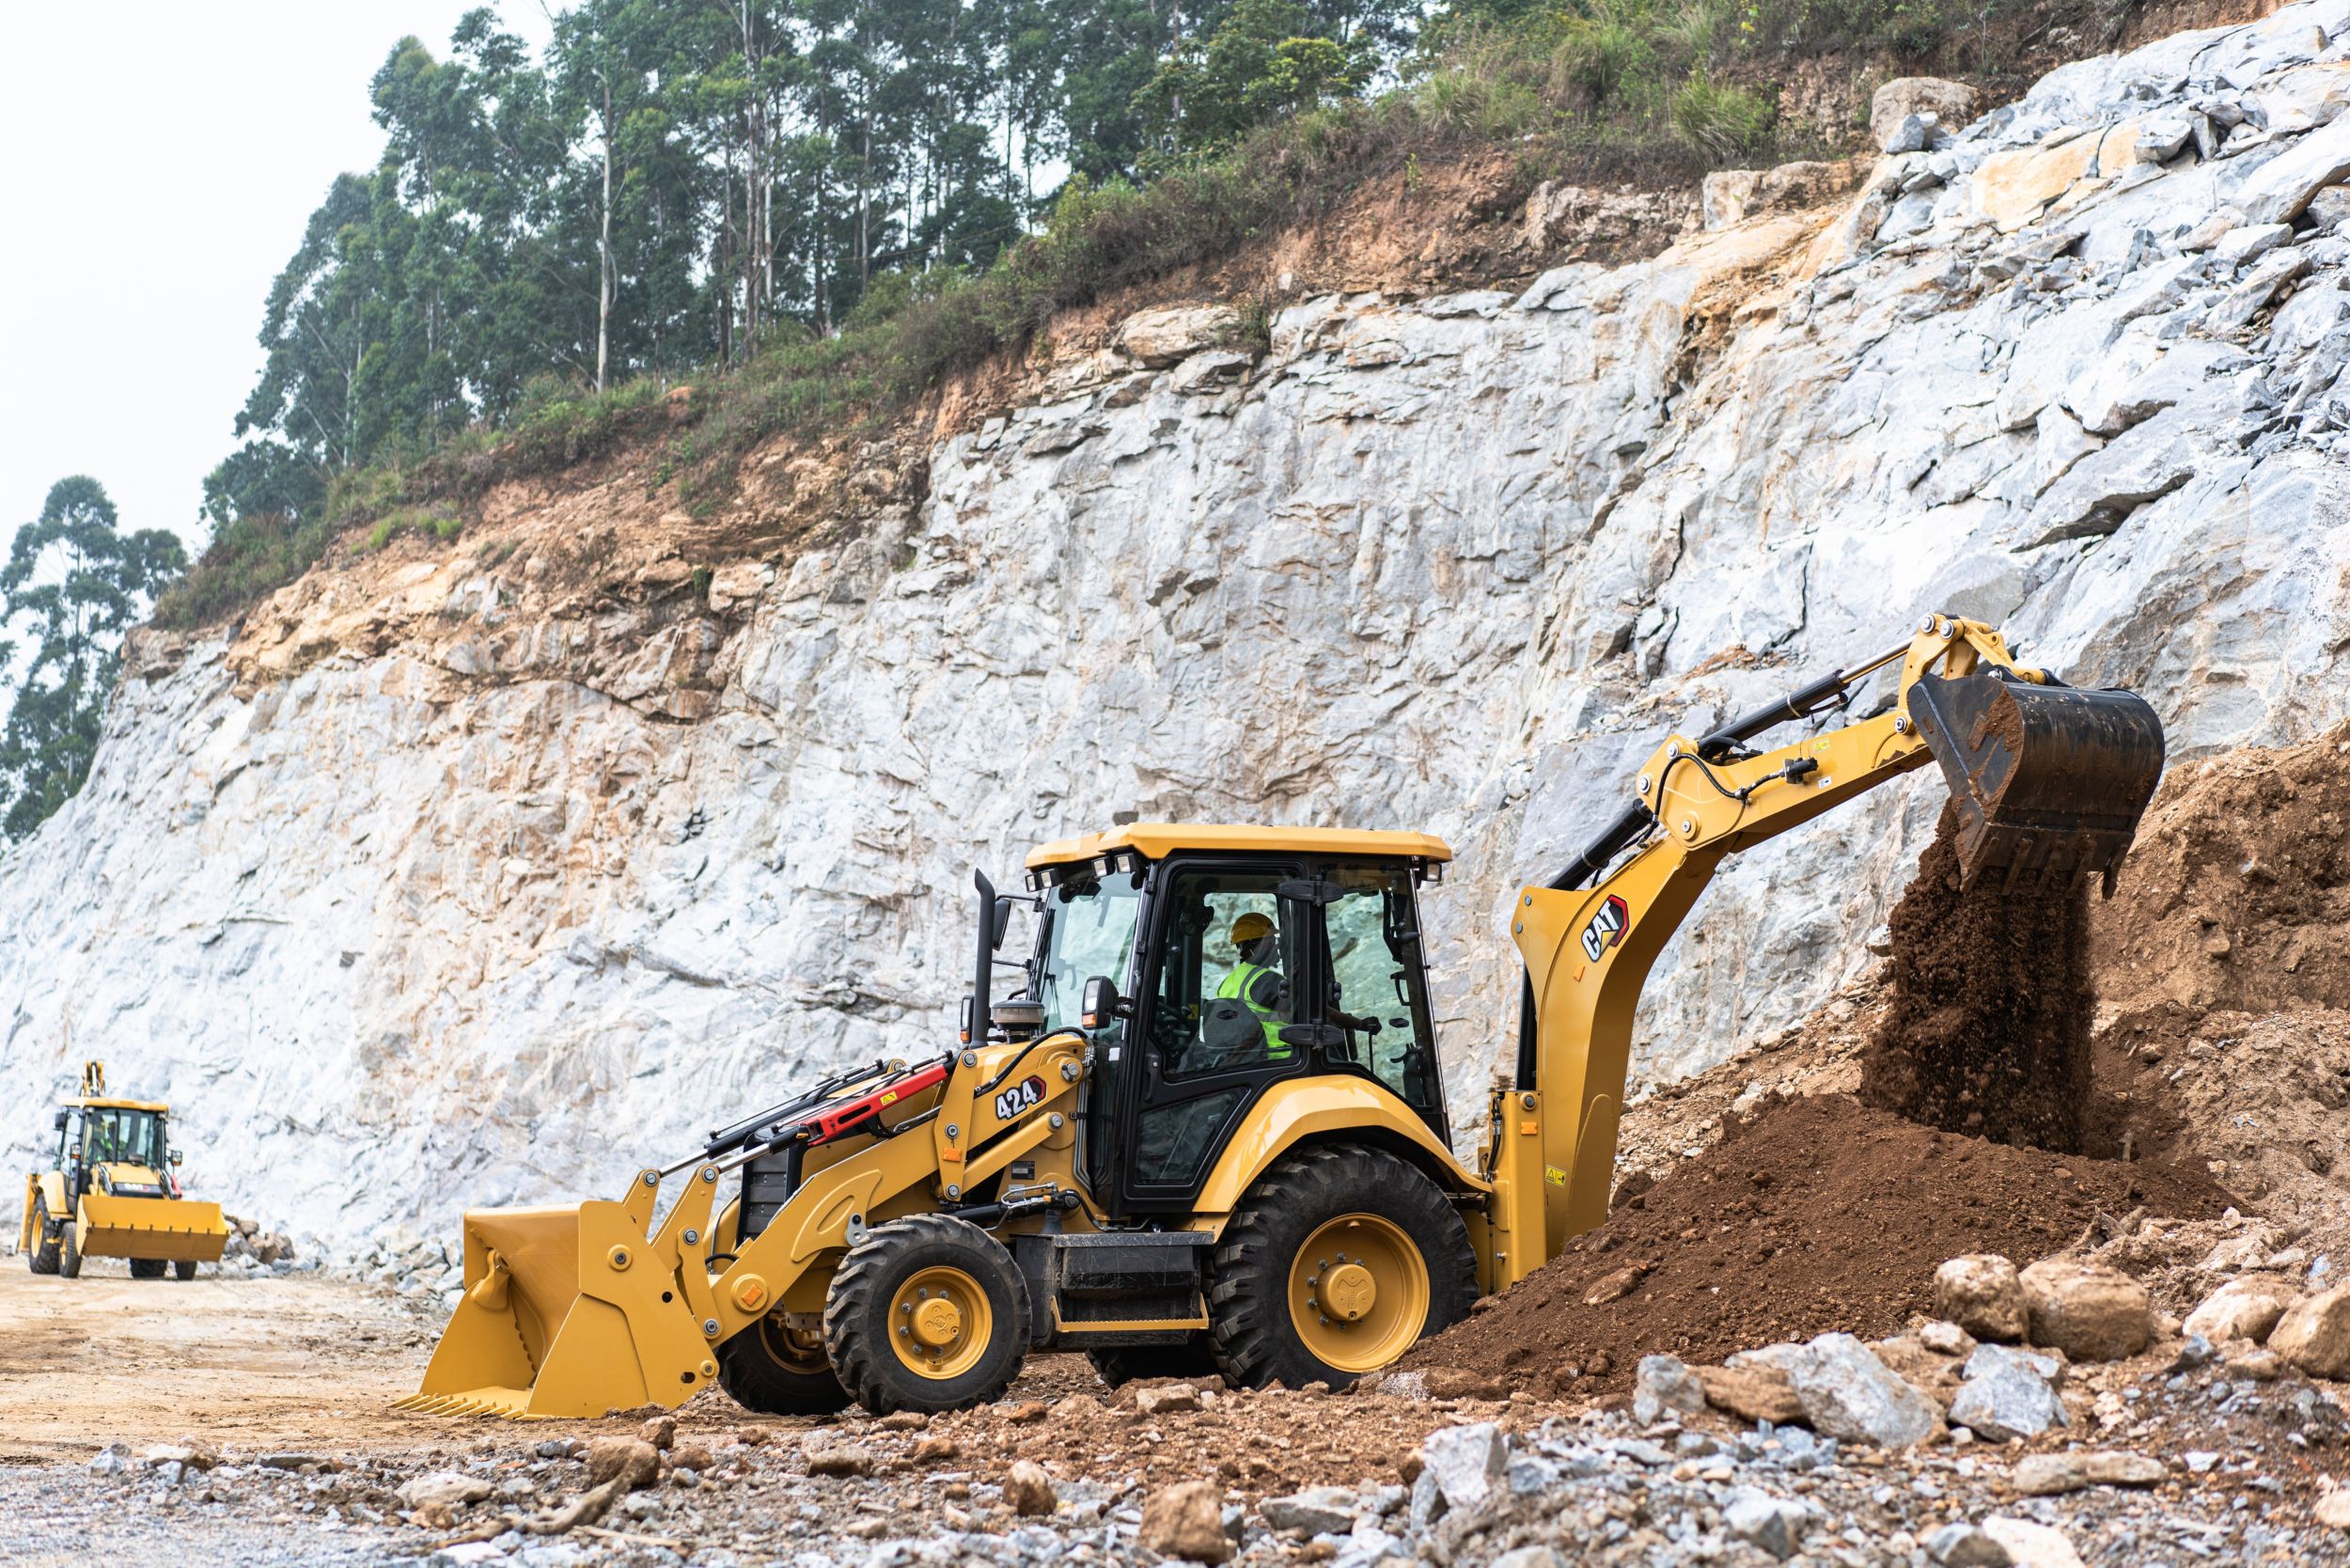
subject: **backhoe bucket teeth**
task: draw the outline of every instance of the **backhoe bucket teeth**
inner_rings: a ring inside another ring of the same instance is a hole
[[[2131,692],[2036,684],[1980,672],[1949,680],[1924,674],[1909,693],[1910,714],[1948,779],[1959,820],[1957,849],[1963,878],[1969,886],[1987,880],[2005,889],[2055,890],[2102,876],[2107,893],[2158,782],[2165,759],[2161,721],[2148,703]]]
[[[417,1391],[397,1407],[429,1414],[497,1416],[514,1419],[594,1416],[651,1403],[674,1408],[716,1377],[713,1350],[693,1317],[677,1277],[647,1243],[642,1216],[615,1202],[598,1200],[574,1207],[468,1211],[463,1222],[465,1288]]]

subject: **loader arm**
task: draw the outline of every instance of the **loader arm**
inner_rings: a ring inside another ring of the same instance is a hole
[[[2160,726],[2143,701],[2123,693],[2075,692],[2016,664],[1994,627],[1935,616],[1905,645],[1825,679],[1700,738],[1671,734],[1637,771],[1633,805],[1557,880],[1521,890],[1512,915],[1512,935],[1526,965],[1516,1083],[1495,1094],[1484,1160],[1496,1190],[1480,1274],[1495,1291],[1514,1283],[1606,1219],[1636,1013],[1647,974],[1722,862],[1939,757],[1976,833],[1976,863],[2040,880],[2111,873],[2150,795],[2160,766]],[[1959,699],[1983,700],[1965,678],[1995,669],[2005,674],[1995,694],[2045,686],[2072,731],[2042,750],[2072,748],[2069,772],[2024,766],[2012,707],[1952,735]],[[1776,725],[1838,706],[1859,679],[1900,660],[1900,697],[1889,712],[1757,754],[1743,744]],[[2093,797],[2107,782],[2106,810],[2044,811],[2037,828],[2015,827],[2025,795],[2072,789]]]

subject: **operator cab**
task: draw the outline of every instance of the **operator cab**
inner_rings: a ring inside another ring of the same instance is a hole
[[[94,1188],[120,1196],[164,1196],[166,1168],[170,1164],[164,1107],[134,1102],[85,1100],[70,1103],[56,1113],[54,1129],[59,1134],[58,1168],[65,1172],[70,1196],[77,1198]]]
[[[1370,1080],[1424,1122],[1438,1142],[1449,1142],[1417,900],[1421,884],[1439,880],[1451,853],[1439,839],[1406,833],[1141,824],[1045,846],[1028,857],[1029,887],[1041,896],[1042,920],[1031,970],[1043,1029],[1086,1028],[1095,1051],[1082,1117],[1084,1163],[1096,1202],[1115,1218],[1189,1214],[1212,1169],[1254,1105],[1277,1085],[1318,1076]]]

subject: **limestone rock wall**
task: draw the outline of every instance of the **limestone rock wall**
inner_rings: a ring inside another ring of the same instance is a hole
[[[1099,357],[1056,367],[1033,405],[936,447],[920,504],[885,508],[845,545],[722,572],[704,596],[659,614],[547,603],[524,555],[424,563],[366,604],[330,580],[300,586],[237,641],[141,645],[86,792],[0,867],[0,1066],[24,1093],[0,1138],[26,1165],[80,1058],[104,1056],[118,1083],[176,1103],[196,1191],[295,1227],[352,1261],[409,1226],[449,1236],[459,1203],[588,1195],[823,1067],[942,1047],[965,964],[971,867],[1010,877],[1026,845],[1131,816],[1422,827],[1449,837],[1461,861],[1429,905],[1455,1117],[1472,1121],[1515,1016],[1504,910],[1620,808],[1630,767],[1671,727],[1694,728],[1900,641],[1932,609],[1983,616],[2072,682],[2134,685],[2165,714],[2175,757],[2310,734],[2350,713],[2350,468],[2344,171],[2350,171],[2350,0],[2326,0],[2055,72],[2023,101],[1876,168],[1825,208],[1747,216],[1630,267],[1562,266],[1528,289],[1427,299],[1313,298],[1280,312],[1267,352],[1237,347],[1214,311],[1142,324]],[[1861,967],[1940,798],[1931,772],[1745,856],[1710,891],[1648,989],[1637,1072],[1652,1079],[1702,1069],[1811,1008]],[[588,489],[539,506],[562,525],[621,499]]]

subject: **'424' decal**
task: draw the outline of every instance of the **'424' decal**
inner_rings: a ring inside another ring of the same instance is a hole
[[[1619,943],[1628,923],[1628,907],[1621,896],[1609,895],[1583,930],[1580,940],[1587,958],[1593,962],[1600,960],[1607,949]]]
[[[998,1121],[1010,1121],[1045,1099],[1047,1086],[1042,1076],[1031,1075],[1002,1091],[995,1099],[995,1111]]]

